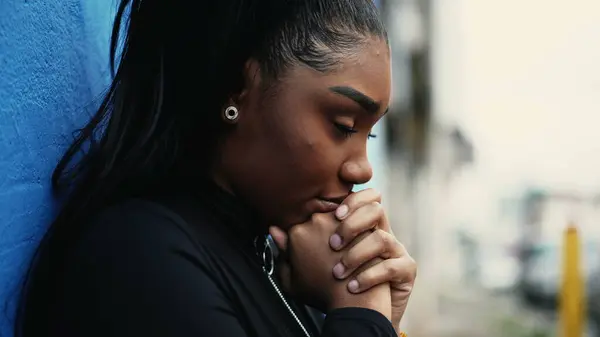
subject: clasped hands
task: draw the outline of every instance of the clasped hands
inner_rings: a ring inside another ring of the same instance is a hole
[[[396,329],[406,309],[416,276],[416,263],[393,234],[384,209],[381,204],[381,194],[373,189],[367,189],[349,195],[333,213],[315,213],[308,222],[292,226],[287,233],[277,227],[270,227],[270,233],[281,252],[282,259],[278,262],[278,269],[284,288],[291,294],[299,297],[306,303],[324,311],[346,306],[362,306],[380,311],[389,318]],[[386,293],[389,299],[383,299],[381,293]]]

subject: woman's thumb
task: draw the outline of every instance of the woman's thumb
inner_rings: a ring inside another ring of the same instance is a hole
[[[277,246],[279,250],[279,256],[277,266],[280,281],[283,288],[286,292],[291,293],[292,289],[291,284],[291,268],[287,260],[289,251],[288,250],[288,234],[284,231],[278,227],[272,226],[269,228],[269,232],[273,240]]]
[[[269,229],[269,233],[273,239],[279,250],[284,252],[287,251],[288,247],[288,237],[287,233],[278,227],[272,225]]]

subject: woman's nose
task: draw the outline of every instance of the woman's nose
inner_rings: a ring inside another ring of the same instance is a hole
[[[353,184],[357,185],[366,183],[370,181],[373,175],[372,167],[368,159],[364,156],[359,159],[345,162],[342,166],[340,174],[343,181]]]

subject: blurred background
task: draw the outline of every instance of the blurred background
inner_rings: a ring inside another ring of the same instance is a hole
[[[402,327],[413,337],[541,337],[557,335],[557,299],[561,282],[563,234],[569,223],[577,227],[581,237],[582,267],[586,292],[588,337],[600,337],[600,281],[600,248],[600,133],[596,130],[600,125],[600,0],[381,0],[377,2],[387,23],[393,56],[393,102],[390,112],[374,131],[380,136],[368,144],[376,176],[369,185],[382,190],[395,233],[419,263],[419,278]],[[49,174],[74,130],[87,119],[86,113],[108,84],[108,41],[114,10],[115,0],[51,0],[43,1],[0,1],[0,232],[0,300],[9,299],[30,254],[57,208],[49,188]],[[0,336],[8,335],[9,322],[0,316]]]
[[[600,1],[594,0],[380,0],[379,4],[387,24],[393,53],[393,103],[391,111],[379,127],[385,136],[370,144],[378,178],[373,184],[386,190],[387,206],[398,236],[419,263],[419,276],[404,324],[410,337],[461,336],[557,336],[557,304],[562,274],[563,235],[569,223],[577,227],[580,236],[582,260],[580,264],[585,283],[587,306],[586,336],[600,337],[600,133],[597,129],[600,124]]]

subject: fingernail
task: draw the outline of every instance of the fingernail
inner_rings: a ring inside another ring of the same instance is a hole
[[[340,235],[338,234],[333,234],[330,238],[330,246],[334,249],[338,249],[342,244],[342,239]]]
[[[345,266],[340,262],[341,263],[338,263],[334,266],[333,271],[334,276],[338,278],[342,278],[344,274],[345,270]]]
[[[337,218],[341,220],[348,214],[349,209],[347,205],[343,204],[337,208],[335,213]]]
[[[354,293],[358,291],[359,287],[359,284],[357,280],[352,280],[348,283],[348,287],[349,291]]]

